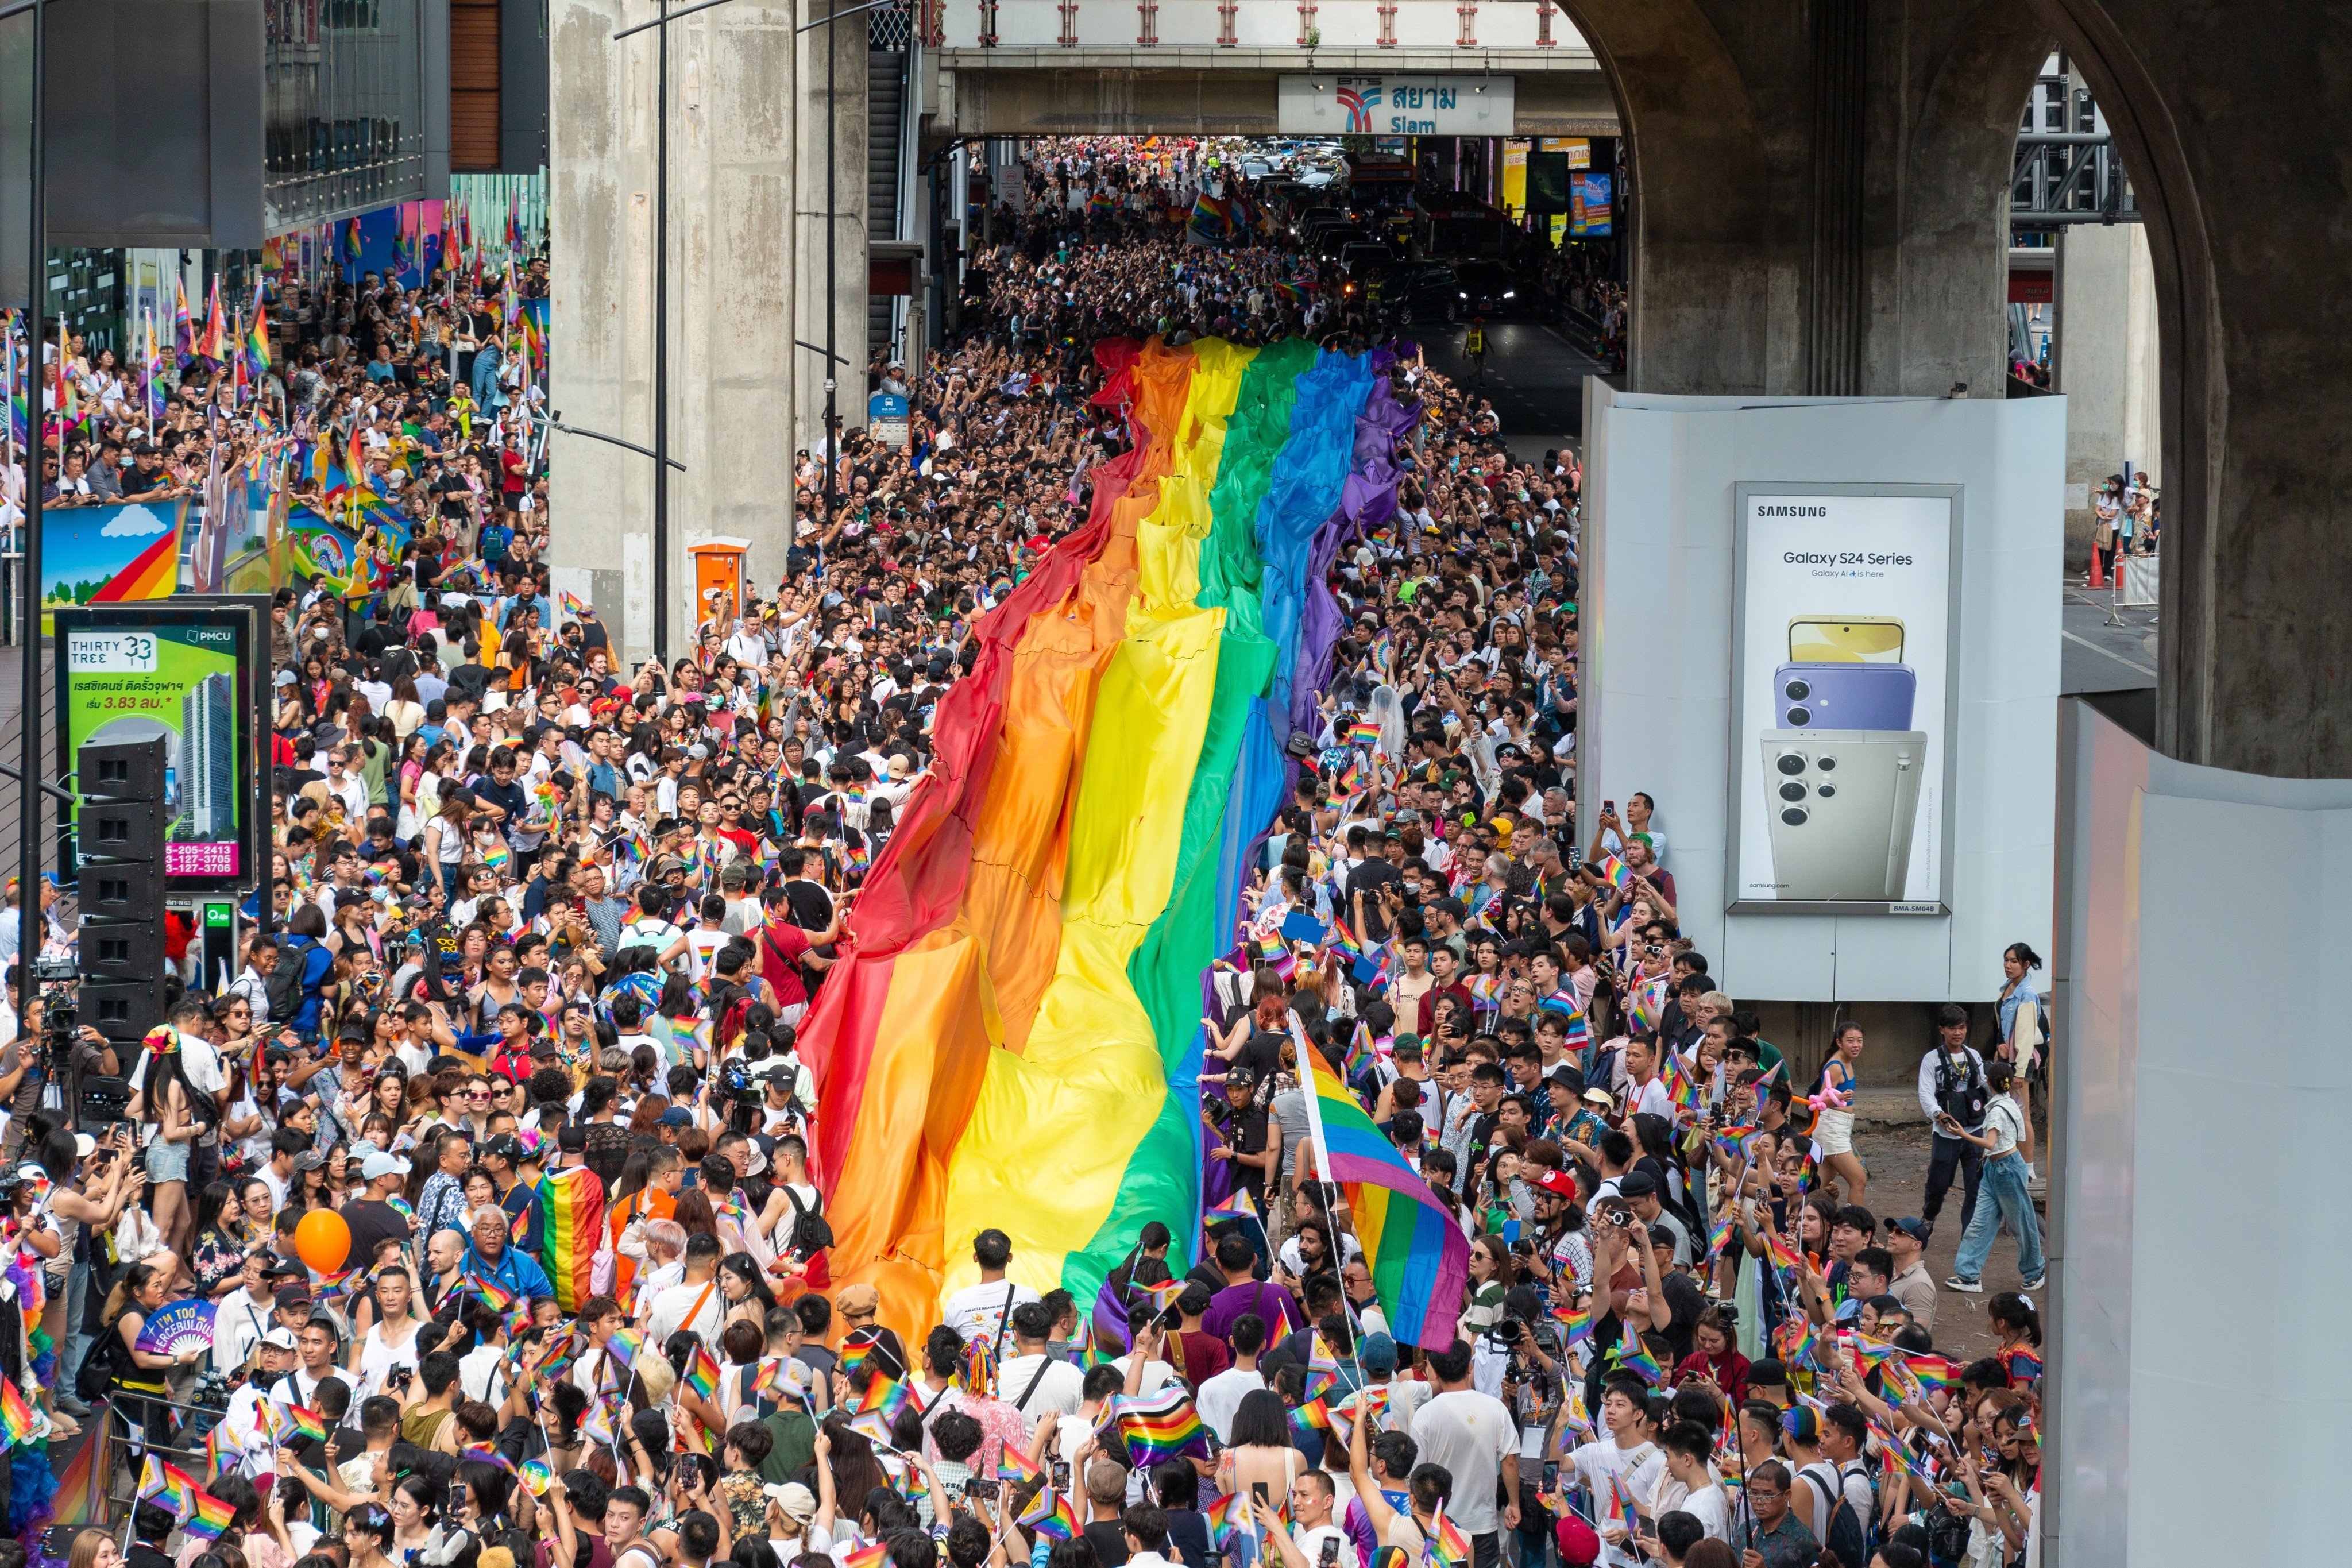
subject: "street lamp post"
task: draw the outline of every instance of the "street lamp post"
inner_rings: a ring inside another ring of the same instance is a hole
[[[32,72],[29,130],[30,147],[26,328],[27,426],[28,449],[25,452],[24,541],[22,553],[22,670],[18,899],[20,957],[24,965],[19,1005],[21,1014],[32,994],[31,958],[39,951],[40,793],[27,782],[45,777],[40,757],[42,697],[41,661],[43,459],[47,450],[43,345],[47,275],[45,165],[45,0],[32,0]]]

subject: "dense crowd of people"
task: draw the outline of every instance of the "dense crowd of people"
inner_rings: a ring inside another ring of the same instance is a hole
[[[1601,807],[1591,844],[1573,838],[1579,661],[1577,462],[1515,457],[1487,407],[1396,344],[1394,391],[1417,409],[1395,519],[1340,550],[1329,583],[1347,617],[1309,759],[1270,834],[1204,1032],[1203,1254],[1148,1225],[1096,1300],[1033,1289],[1000,1231],[972,1241],[981,1284],[948,1297],[939,1323],[884,1324],[872,1286],[841,1282],[809,1150],[818,1089],[798,1033],[855,923],[856,893],[931,763],[930,715],[968,664],[971,629],[1088,510],[1091,471],[1134,439],[1091,351],[1103,337],[1317,337],[1351,353],[1311,262],[1269,247],[1203,247],[1145,221],[1107,242],[1094,193],[1149,183],[1100,143],[1077,157],[1046,145],[1033,203],[971,266],[961,333],[911,381],[909,439],[800,453],[786,574],[774,589],[707,602],[679,658],[625,668],[595,606],[550,595],[547,508],[505,377],[467,289],[328,290],[293,332],[286,395],[301,429],[359,441],[408,532],[379,531],[365,591],[283,589],[273,616],[273,858],[235,975],[201,974],[180,927],[169,1020],[134,1053],[96,1036],[0,1061],[18,1152],[5,1173],[26,1334],[0,1334],[0,1373],[26,1394],[36,1437],[89,1424],[139,1490],[127,1548],[85,1531],[69,1568],[1162,1568],[1627,1563],[1860,1568],[2034,1562],[2041,1328],[2028,1292],[1990,1297],[1998,1354],[1946,1357],[1924,1250],[1948,1191],[1961,1187],[1960,1289],[1974,1291],[2001,1225],[2040,1283],[2026,1101],[2045,1027],[2028,951],[2014,949],[1997,1046],[1978,1051],[1962,1012],[1919,1070],[1937,1148],[1924,1217],[1880,1217],[1851,1136],[1858,1028],[1803,1082],[1678,930],[1664,804],[1645,795]],[[1469,1281],[1435,1344],[1402,1342],[1309,1132],[1314,1052],[1469,1239]],[[186,483],[213,429],[200,377],[160,424],[98,425]],[[127,1078],[126,1121],[78,1133],[66,1109],[97,1075]],[[47,1517],[18,1466],[11,1530]],[[230,443],[294,438],[240,412]],[[34,952],[10,907],[0,963]]]

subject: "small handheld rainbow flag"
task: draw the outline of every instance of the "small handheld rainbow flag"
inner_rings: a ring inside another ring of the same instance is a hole
[[[1174,1385],[1155,1394],[1119,1398],[1114,1405],[1115,1418],[1133,1466],[1141,1469],[1181,1457],[1208,1457],[1207,1434],[1188,1394],[1181,1385]]]
[[[1633,879],[1631,870],[1614,854],[1604,854],[1594,865],[1599,873],[1615,889],[1622,890],[1629,887]]]
[[[720,1373],[719,1363],[706,1345],[698,1344],[686,1368],[683,1380],[685,1384],[706,1400],[716,1396]]]
[[[1441,1505],[1434,1516],[1425,1542],[1428,1559],[1446,1568],[1462,1568],[1471,1560],[1471,1548],[1469,1541],[1460,1529],[1444,1512]]]
[[[870,1380],[852,1408],[850,1424],[853,1428],[887,1445],[897,1415],[908,1405],[911,1396],[905,1384],[877,1373]]]
[[[1131,1288],[1148,1299],[1156,1312],[1165,1312],[1182,1294],[1186,1284],[1184,1280],[1171,1279],[1154,1284],[1136,1284]]]
[[[1342,736],[1342,743],[1350,746],[1376,746],[1381,734],[1381,725],[1367,717],[1359,717],[1349,723]]]
[[[199,1488],[190,1476],[150,1452],[145,1460],[137,1494],[140,1500],[153,1499],[169,1507],[176,1519],[185,1518]]]
[[[1549,1307],[1549,1315],[1560,1325],[1564,1345],[1571,1345],[1590,1339],[1594,1322],[1590,1310],[1579,1310],[1560,1300]]]
[[[1017,1523],[1047,1539],[1066,1542],[1075,1539],[1079,1531],[1079,1524],[1066,1497],[1048,1487],[1039,1490],[1030,1505],[1016,1519]]]
[[[298,1405],[280,1402],[294,1436],[324,1443],[330,1435],[324,1417],[316,1412]]]
[[[1023,1487],[1038,1479],[1045,1473],[1013,1446],[1006,1445],[1002,1447],[995,1473],[999,1480]]]
[[[1307,1400],[1288,1412],[1288,1421],[1295,1434],[1303,1438],[1317,1431],[1329,1432],[1332,1425],[1328,1406],[1321,1397]]]
[[[1620,1343],[1612,1353],[1612,1362],[1622,1370],[1632,1372],[1648,1384],[1654,1386],[1663,1381],[1663,1371],[1642,1341],[1627,1327]]]
[[[643,1332],[635,1330],[621,1329],[614,1331],[604,1346],[605,1352],[612,1362],[625,1370],[631,1368],[644,1341]]]
[[[182,1521],[182,1530],[185,1535],[205,1540],[216,1540],[235,1519],[235,1510],[230,1505],[206,1492],[198,1490],[194,1493],[189,1515]]]
[[[1318,1399],[1339,1384],[1341,1370],[1335,1354],[1317,1328],[1311,1331],[1309,1358],[1304,1386],[1305,1394],[1310,1400]]]
[[[576,618],[593,618],[593,611],[590,605],[567,590],[559,593],[559,601],[562,612]]]
[[[1244,1532],[1255,1533],[1257,1527],[1250,1497],[1245,1491],[1220,1496],[1203,1511],[1213,1545],[1223,1552],[1237,1535]]]
[[[888,1548],[885,1542],[876,1541],[851,1552],[841,1559],[842,1568],[883,1568],[888,1559]]]
[[[32,1438],[36,1422],[31,1408],[15,1384],[0,1375],[0,1432],[4,1432],[9,1447],[21,1446]]]
[[[494,1447],[473,1445],[463,1447],[459,1456],[460,1459],[486,1463],[512,1474],[516,1473],[516,1466]]]
[[[1208,1209],[1205,1217],[1242,1217],[1255,1220],[1260,1217],[1245,1189],[1237,1187],[1226,1199]]]

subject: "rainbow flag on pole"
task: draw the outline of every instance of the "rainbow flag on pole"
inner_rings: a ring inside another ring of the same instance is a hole
[[[1467,1279],[1469,1243],[1457,1222],[1441,1205],[1425,1180],[1402,1159],[1318,1050],[1302,1053],[1312,1066],[1313,1091],[1306,1098],[1313,1140],[1325,1175],[1342,1184],[1381,1303],[1397,1339],[1428,1348],[1444,1349],[1455,1340],[1455,1304]]]
[[[1209,1457],[1206,1431],[1190,1398],[1181,1386],[1172,1384],[1156,1394],[1118,1398],[1114,1405],[1114,1416],[1132,1465],[1139,1469],[1181,1457]]]

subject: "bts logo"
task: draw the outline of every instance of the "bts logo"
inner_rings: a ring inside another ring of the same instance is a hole
[[[1336,100],[1349,114],[1348,132],[1365,133],[1372,130],[1371,114],[1381,104],[1382,89],[1377,85],[1365,88],[1339,87],[1336,93]]]

